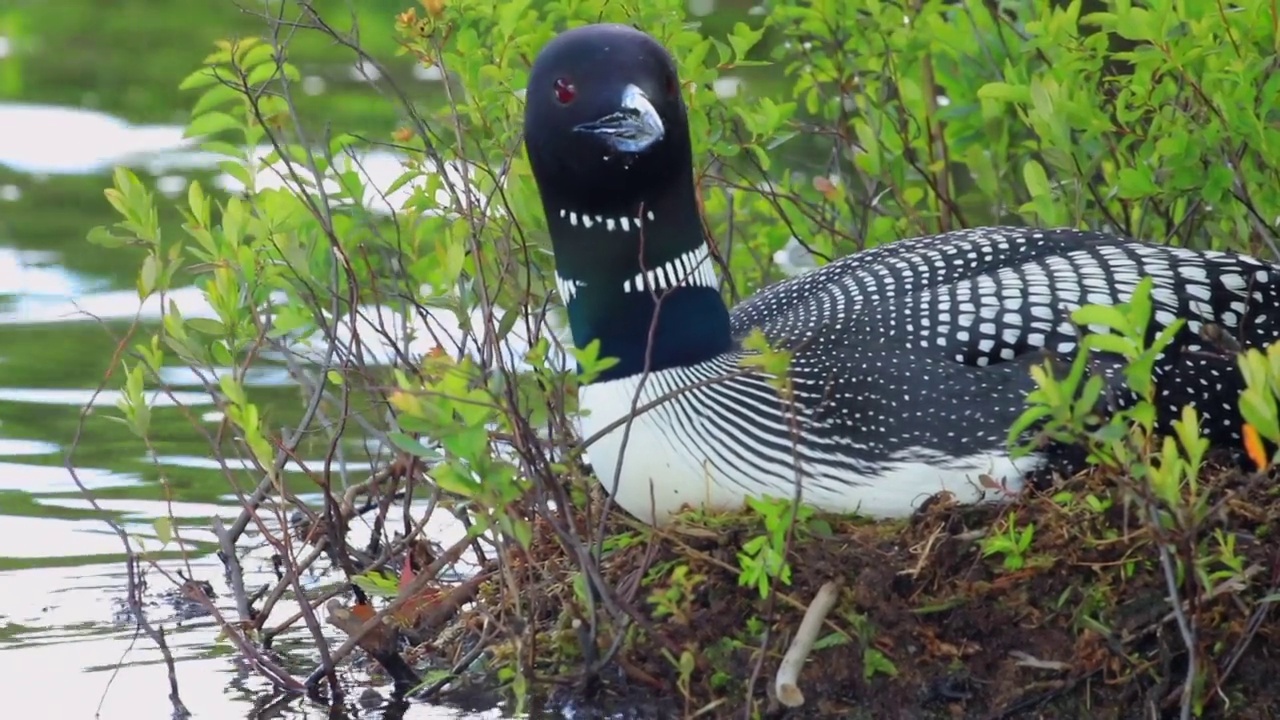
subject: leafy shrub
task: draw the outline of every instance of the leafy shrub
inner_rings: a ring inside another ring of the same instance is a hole
[[[726,269],[726,295],[738,297],[780,277],[776,255],[796,239],[823,259],[904,237],[987,223],[1075,225],[1190,246],[1273,252],[1280,212],[1280,72],[1276,72],[1273,4],[1260,0],[1111,2],[1085,13],[1083,2],[918,3],[909,10],[878,0],[781,1],[711,37],[684,16],[684,0],[626,4],[602,1],[423,2],[393,19],[404,55],[447,76],[443,101],[425,104],[389,82],[385,96],[403,112],[404,124],[389,140],[364,138],[357,127],[330,133],[322,119],[301,118],[292,99],[299,76],[286,42],[249,38],[222,43],[184,83],[194,100],[190,129],[245,188],[238,196],[215,197],[193,183],[182,207],[183,234],[161,234],[154,200],[141,180],[121,169],[108,195],[122,222],[90,233],[90,241],[144,248],[137,289],[144,298],[192,281],[203,290],[216,318],[182,318],[174,307],[122,363],[127,380],[121,412],[141,437],[149,433],[144,384],[158,385],[160,364],[179,361],[205,376],[239,442],[214,451],[246,455],[259,489],[251,502],[307,489],[282,477],[303,446],[325,450],[330,460],[353,431],[381,445],[379,461],[423,482],[489,546],[526,553],[550,536],[577,570],[574,616],[629,621],[615,605],[597,608],[582,581],[603,594],[591,540],[603,527],[574,451],[575,363],[588,376],[608,365],[593,349],[564,349],[545,223],[521,143],[522,94],[532,56],[559,28],[588,21],[630,21],[658,37],[675,55],[685,86],[707,229]],[[303,390],[305,408],[292,431],[277,436],[241,380],[269,349],[283,359]],[[299,3],[287,12],[300,30],[323,34],[367,63],[382,63]],[[370,188],[360,164],[388,147],[396,152],[404,172],[389,188]],[[529,576],[505,575],[504,589],[530,618],[557,606],[557,599],[520,593]],[[716,83],[732,75],[750,78],[746,92],[722,98]],[[318,481],[326,493],[341,495],[327,471]],[[587,524],[556,510],[591,510]],[[379,342],[392,348],[380,363],[370,355]],[[329,501],[318,516],[350,511]]]

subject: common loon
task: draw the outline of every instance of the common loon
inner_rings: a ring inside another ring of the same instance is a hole
[[[792,496],[799,481],[802,502],[826,510],[882,517],[905,516],[939,491],[950,491],[962,504],[1008,499],[1025,487],[1027,474],[1051,462],[1049,450],[1013,459],[1005,447],[1007,434],[1035,386],[1029,369],[1049,357],[1071,363],[1082,332],[1069,317],[1080,305],[1126,303],[1143,277],[1151,277],[1155,331],[1182,317],[1188,322],[1157,368],[1160,420],[1166,424],[1192,403],[1211,442],[1238,445],[1242,424],[1235,404],[1242,384],[1233,355],[1205,346],[1199,333],[1213,322],[1250,348],[1280,337],[1280,267],[1247,256],[1156,245],[1097,232],[1008,227],[975,228],[898,241],[863,251],[765,288],[730,310],[720,292],[699,212],[686,110],[673,58],[653,37],[627,26],[596,23],[563,32],[542,48],[532,67],[526,99],[525,143],[551,235],[558,286],[577,348],[599,341],[599,355],[618,362],[580,390],[584,438],[606,432],[586,449],[600,482],[622,508],[644,521],[662,524],[685,504],[715,510],[740,508],[749,495]],[[743,340],[755,327],[790,352],[791,404],[785,404],[767,376],[743,367]]]

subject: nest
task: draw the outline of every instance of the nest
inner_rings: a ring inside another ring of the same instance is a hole
[[[739,582],[742,546],[764,531],[758,515],[699,516],[660,530],[642,528],[621,517],[607,519],[596,581],[609,592],[588,591],[579,552],[566,553],[563,533],[537,522],[531,548],[508,557],[510,573],[494,575],[465,616],[485,615],[522,638],[489,649],[490,666],[523,658],[534,679],[559,688],[551,697],[604,713],[628,706],[628,716],[741,717],[746,705],[763,716],[867,718],[1132,718],[1176,714],[1182,703],[1189,653],[1181,622],[1190,629],[1200,679],[1195,694],[1210,716],[1253,718],[1279,717],[1280,625],[1270,611],[1280,580],[1275,538],[1280,526],[1280,502],[1271,476],[1217,467],[1199,479],[1209,510],[1194,533],[1161,536],[1142,520],[1127,480],[1098,469],[1060,482],[1052,491],[1030,493],[1012,505],[961,508],[937,498],[908,521],[874,523],[841,517],[813,516],[796,529],[788,550],[789,583],[776,583],[770,596]],[[800,708],[784,708],[773,693],[772,678],[812,598],[830,580],[839,586],[839,596],[798,679],[807,700]],[[461,632],[452,642],[473,648],[475,633]],[[575,517],[576,530],[585,538],[592,523]],[[992,537],[1005,537],[1016,552],[1002,552]],[[1171,593],[1166,561],[1174,563],[1176,593]]]

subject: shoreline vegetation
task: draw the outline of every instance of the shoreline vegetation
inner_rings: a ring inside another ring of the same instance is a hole
[[[603,20],[636,23],[671,47],[686,83],[704,217],[729,299],[782,277],[774,257],[797,237],[820,261],[900,238],[989,223],[1090,226],[1136,237],[1279,258],[1280,102],[1272,3],[1054,2],[894,6],[873,1],[772,3],[722,35],[705,36],[680,0],[644,4],[420,1],[382,24],[349,29],[304,1],[288,0],[263,19],[262,36],[222,40],[181,85],[193,104],[189,130],[245,190],[217,195],[192,181],[185,198],[158,201],[147,181],[121,168],[106,193],[119,222],[90,231],[88,241],[138,254],[141,298],[196,284],[217,318],[183,318],[172,305],[158,326],[131,326],[103,385],[121,389],[117,415],[157,458],[149,406],[166,364],[184,365],[201,377],[225,418],[203,433],[245,510],[235,522],[213,524],[232,597],[214,600],[197,579],[171,574],[115,527],[130,556],[132,617],[168,659],[171,701],[180,716],[183,678],[165,649],[163,627],[149,623],[137,582],[158,572],[223,628],[223,640],[281,693],[345,705],[387,682],[396,688],[385,716],[403,715],[407,700],[502,704],[516,712],[573,706],[577,717],[1262,718],[1280,715],[1280,627],[1271,608],[1280,598],[1280,499],[1269,453],[1280,444],[1280,347],[1239,355],[1249,386],[1240,403],[1248,424],[1243,470],[1205,453],[1194,412],[1185,413],[1174,437],[1156,437],[1143,406],[1100,422],[1089,413],[1098,394],[1074,372],[1041,372],[1027,415],[1088,450],[1096,467],[1001,506],[961,507],[937,496],[906,521],[880,522],[824,515],[784,499],[760,499],[738,514],[687,513],[669,528],[648,528],[609,508],[575,437],[576,388],[610,361],[563,345],[544,221],[520,142],[522,92],[533,53],[563,26]],[[361,36],[392,33],[404,53],[444,76],[444,103],[425,109],[384,71],[378,88],[403,121],[388,138],[301,120],[294,98],[303,75],[289,58],[296,37],[320,38],[376,70]],[[1143,294],[1117,311],[1083,308],[1082,325],[1102,319],[1136,389],[1153,403]],[[272,416],[245,390],[244,374],[272,362],[297,381],[297,412]],[[715,91],[732,72],[768,65],[783,75],[785,93],[749,98]],[[369,187],[360,161],[373,151],[397,154],[405,172],[391,187]],[[251,544],[271,550],[277,582],[257,589],[243,581]],[[315,648],[303,673],[275,650],[283,638]],[[164,546],[182,547],[184,528],[168,518],[154,528]],[[462,529],[453,539],[431,535],[440,516]],[[345,468],[356,461],[376,468],[363,481]],[[375,361],[370,343],[391,348]]]

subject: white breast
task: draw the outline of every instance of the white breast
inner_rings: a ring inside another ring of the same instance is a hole
[[[748,470],[731,462],[715,448],[738,442],[703,419],[716,408],[698,404],[699,389],[683,391],[681,403],[667,401],[622,423],[591,443],[585,450],[599,480],[620,507],[642,521],[662,525],[685,505],[716,511],[741,510],[748,496],[794,497],[795,466],[772,461],[763,453],[753,457],[764,469]],[[871,476],[823,464],[821,453],[801,466],[802,502],[824,510],[883,518],[908,516],[925,500],[944,489],[963,504],[1006,501],[1023,489],[1022,475],[1044,461],[1037,455],[1014,460],[1001,451],[931,462],[923,449],[920,453],[905,452]],[[598,383],[581,388],[580,404],[589,414],[582,419],[582,437],[588,440],[620,418],[685,384],[677,370],[651,372],[637,399],[639,376]]]

